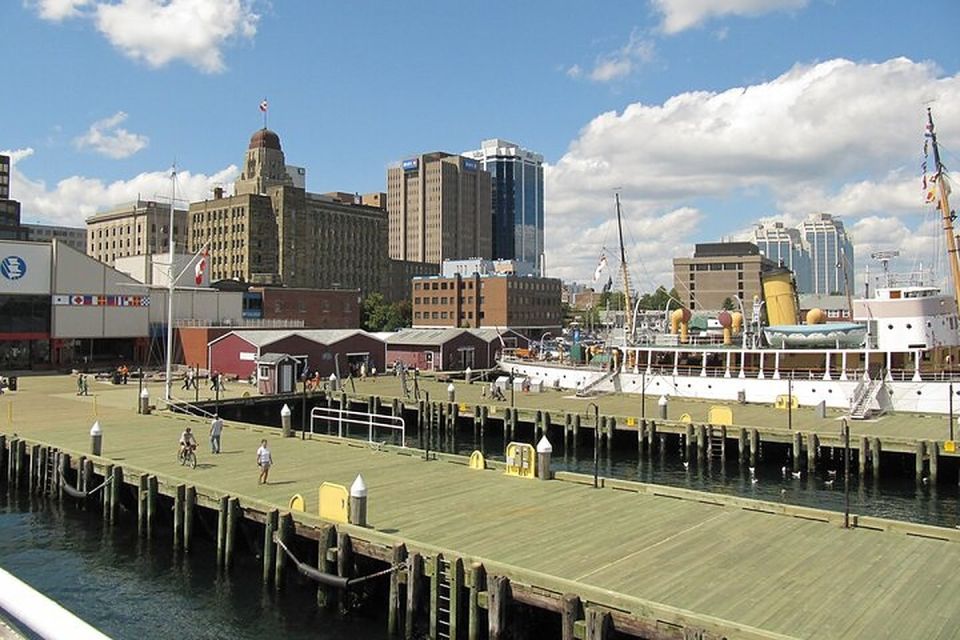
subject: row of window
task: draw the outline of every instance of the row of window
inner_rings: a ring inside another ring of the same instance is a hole
[[[456,315],[455,312],[440,311],[426,312],[414,311],[414,319],[420,320],[435,319],[456,319]],[[473,311],[468,312],[460,312],[460,320],[473,319]],[[479,311],[479,319],[483,319],[485,316],[484,311]]]

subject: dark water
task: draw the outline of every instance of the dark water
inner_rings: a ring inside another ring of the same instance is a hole
[[[368,611],[342,616],[316,608],[315,589],[294,579],[280,595],[261,586],[260,565],[252,555],[242,554],[228,576],[217,572],[214,547],[201,540],[188,556],[172,551],[169,535],[149,542],[137,538],[135,522],[105,529],[98,511],[83,512],[69,503],[64,505],[3,491],[0,495],[0,566],[114,638],[191,640],[222,638],[260,640],[264,638],[313,639],[320,638],[370,640],[386,638],[386,622]]]

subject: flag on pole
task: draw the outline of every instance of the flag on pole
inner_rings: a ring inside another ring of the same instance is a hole
[[[208,250],[205,249],[195,267],[195,282],[198,286],[202,285],[207,264],[208,256]]]
[[[260,102],[259,106],[259,110],[264,113],[267,112],[268,108],[268,102],[265,98]]]
[[[607,259],[605,254],[601,254],[598,264],[595,270],[594,279],[595,282],[599,280],[601,274],[607,265]]]

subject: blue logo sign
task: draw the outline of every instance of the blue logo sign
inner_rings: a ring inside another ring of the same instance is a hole
[[[403,171],[409,171],[418,169],[418,159],[409,159],[403,161],[402,165]]]
[[[25,260],[18,256],[6,256],[0,263],[0,275],[9,280],[17,280],[22,278],[26,275],[27,269],[27,265]]]
[[[463,161],[465,170],[476,171],[478,166],[477,161],[471,159],[467,159]]]

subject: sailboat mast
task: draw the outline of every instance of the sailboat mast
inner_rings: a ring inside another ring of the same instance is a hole
[[[939,204],[948,251],[948,256],[954,288],[955,303],[960,314],[960,262],[958,262],[958,252],[956,238],[953,225],[953,219],[948,200],[948,188],[945,182],[945,170],[941,163],[938,145],[931,110],[928,106],[928,135],[931,140],[934,158],[935,170],[934,180],[936,180],[939,198]]]
[[[632,337],[633,330],[632,323],[632,309],[631,294],[628,269],[625,254],[625,250],[623,234],[622,221],[619,193],[615,193],[615,200],[616,204],[620,254],[620,258],[624,290],[624,329],[626,338]]]

